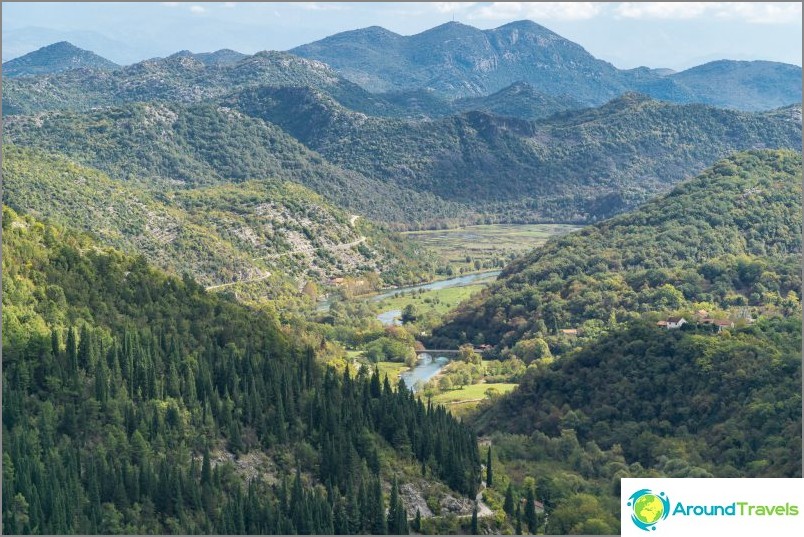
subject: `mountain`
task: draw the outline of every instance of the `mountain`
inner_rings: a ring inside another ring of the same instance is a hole
[[[235,287],[241,297],[299,299],[298,290],[307,282],[325,283],[330,278],[376,272],[386,285],[397,285],[422,279],[424,272],[418,261],[400,250],[385,233],[364,221],[350,222],[350,216],[307,189],[298,185],[268,178],[236,184],[194,189],[152,191],[132,182],[114,181],[100,171],[76,164],[62,157],[5,144],[3,157],[4,203],[15,210],[93,233],[99,242],[128,252],[142,254],[153,264],[174,274],[188,274],[205,287]]]
[[[337,373],[316,354],[321,340],[278,324],[271,314],[207,292],[190,277],[176,278],[154,269],[143,260],[97,244],[85,235],[23,215],[3,206],[3,492],[11,499],[2,506],[4,534],[127,534],[131,533],[312,534],[408,533],[405,512],[411,512],[411,503],[401,499],[397,479],[424,484],[435,498],[475,497],[481,481],[480,457],[475,434],[440,407],[426,407],[402,385],[394,389],[375,372]],[[402,517],[386,517],[386,509]]]
[[[722,160],[696,178],[678,185],[673,191],[630,212],[554,240],[507,266],[496,283],[460,307],[434,335],[434,346],[463,340],[496,345],[496,353],[518,352],[536,340],[547,343],[554,352],[565,352],[572,343],[559,332],[563,329],[578,329],[593,340],[608,327],[656,311],[656,318],[676,312],[691,321],[691,312],[703,308],[719,319],[766,315],[795,315],[801,284],[801,154],[794,151],[760,151],[741,152]]]
[[[274,125],[229,108],[208,104],[193,105],[132,103],[121,107],[86,112],[55,112],[31,116],[12,116],[4,119],[4,141],[68,156],[81,164],[102,170],[114,179],[135,181],[154,187],[173,190],[259,179],[275,179],[294,182],[310,188],[338,206],[374,219],[402,221],[417,219],[416,207],[428,207],[428,214],[435,218],[456,217],[463,211],[460,205],[440,202],[433,196],[383,182],[330,164]]]
[[[599,105],[628,91],[637,91],[658,99],[682,103],[703,103],[744,110],[766,110],[801,102],[801,67],[771,62],[749,62],[721,61],[676,73],[663,69],[640,68],[623,71],[594,57],[578,45],[531,21],[522,20],[486,31],[455,22],[447,23],[413,36],[401,36],[378,27],[343,32],[291,50],[293,54],[325,62],[348,79],[373,92],[394,92],[430,89],[448,99],[488,95],[518,82],[528,83],[538,91],[553,96],[566,94],[586,105]]]
[[[802,71],[800,67],[783,63],[762,61],[733,61],[724,60],[707,63],[672,75],[673,80],[689,89],[700,98],[700,102],[718,106],[739,108],[745,110],[758,110],[779,107],[792,103],[800,103],[802,99],[801,82]]]
[[[349,110],[324,93],[307,88],[256,87],[240,91],[222,100],[224,105],[277,125],[336,165],[408,189],[435,195],[442,199],[484,209],[513,221],[541,220],[592,221],[630,209],[735,150],[758,148],[800,148],[802,127],[796,118],[798,107],[765,113],[744,113],[700,105],[679,105],[656,101],[631,93],[597,108],[566,112],[535,122],[500,117],[481,112],[471,112],[435,120],[416,120],[372,117]]]
[[[627,90],[617,79],[617,68],[607,63],[596,59],[581,47],[530,21],[519,21],[485,31],[453,21],[409,37],[404,37],[377,27],[340,33],[313,43],[294,48],[290,52],[296,55],[323,61],[354,82],[373,92],[411,90],[431,88],[450,98],[486,95],[500,90],[516,82],[527,82],[542,92],[555,95],[569,93],[576,99],[587,104],[601,103]]]
[[[241,58],[238,52],[222,50],[212,53],[194,54],[188,51],[179,52],[168,57],[146,60],[111,72],[94,70],[75,70],[33,78],[15,78],[4,83],[3,114],[27,114],[53,110],[85,110],[105,106],[157,100],[184,103],[195,103],[219,97],[237,89],[258,85],[283,86],[306,86],[326,91],[345,105],[366,113],[382,114],[383,110],[392,106],[343,78],[325,64],[279,52],[262,52]]]
[[[220,50],[213,52],[192,54],[194,55],[192,56],[206,65],[232,65],[246,58],[248,55],[229,49],[220,49]]]
[[[569,95],[553,96],[536,90],[532,85],[522,82],[517,82],[491,95],[480,97],[470,97],[458,99],[452,102],[452,107],[456,112],[477,111],[486,112],[493,115],[531,120],[543,119],[558,113],[585,108],[582,104]]]
[[[89,51],[81,49],[66,41],[62,41],[39,49],[3,63],[2,68],[3,75],[8,78],[58,73],[69,70],[83,68],[97,70],[113,71],[119,68],[120,66]]]

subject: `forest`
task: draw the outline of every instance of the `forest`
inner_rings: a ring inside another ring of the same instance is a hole
[[[44,223],[3,208],[3,360],[3,526],[7,533],[403,533],[416,513],[404,513],[395,483],[388,495],[382,488],[408,466],[466,495],[474,494],[480,482],[480,458],[475,434],[440,407],[430,407],[367,369],[339,374],[317,362],[316,351],[265,314],[205,291],[191,277],[175,278],[150,267],[142,257],[130,257],[62,227]],[[221,452],[239,456],[258,452],[269,458],[271,471],[244,477],[232,463],[212,463]]]

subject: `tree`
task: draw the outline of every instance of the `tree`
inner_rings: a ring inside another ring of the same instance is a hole
[[[471,535],[479,535],[478,524],[478,512],[477,505],[476,502],[472,512],[471,525]]]
[[[486,480],[486,486],[490,488],[493,486],[493,475],[492,464],[491,449],[490,445],[487,453],[486,472],[487,473]]]
[[[416,307],[412,304],[408,304],[403,308],[400,319],[403,324],[412,323],[416,321],[418,317],[418,312]]]
[[[514,502],[512,485],[510,481],[506,491],[503,507],[504,511],[510,516],[514,516]]]
[[[452,389],[452,382],[449,377],[450,376],[445,375],[440,377],[438,384],[440,390],[443,391],[448,391]]]
[[[470,363],[478,365],[482,363],[482,359],[480,355],[474,351],[474,347],[470,344],[464,344],[459,347],[459,358],[466,363]]]
[[[521,505],[518,501],[515,516],[516,521],[515,524],[515,533],[518,535],[522,535],[521,512]]]
[[[528,528],[531,533],[535,534],[537,529],[537,517],[535,509],[535,501],[534,492],[532,487],[528,487],[526,497],[525,514],[525,518]]]

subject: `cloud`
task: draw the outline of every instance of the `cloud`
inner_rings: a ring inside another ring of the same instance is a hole
[[[199,5],[193,5],[190,7],[190,11],[197,14],[204,13],[207,9]]]
[[[471,19],[504,20],[514,18],[523,18],[545,20],[582,20],[594,18],[603,11],[604,4],[593,2],[495,2],[489,5],[479,8],[470,15]]]
[[[237,6],[237,2],[225,2],[223,5],[223,7],[228,8],[233,8]]]
[[[460,10],[464,10],[468,8],[472,7],[478,4],[478,2],[434,2],[424,4],[433,7],[437,11],[441,13],[450,13],[454,11]]]
[[[751,23],[764,24],[771,24],[800,23],[802,15],[801,3],[795,3],[719,2],[624,2],[615,7],[614,13],[622,18],[640,19],[686,20],[705,17],[722,19],[741,20]]]

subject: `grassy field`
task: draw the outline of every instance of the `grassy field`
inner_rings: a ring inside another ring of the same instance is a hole
[[[476,408],[481,401],[487,399],[485,391],[492,388],[501,394],[507,393],[515,388],[518,384],[506,383],[482,383],[480,384],[467,385],[460,389],[452,390],[432,396],[432,402],[436,404],[443,404],[455,417],[461,417],[466,415]]]
[[[448,405],[473,400],[486,398],[486,391],[490,389],[494,389],[501,394],[509,392],[515,388],[518,384],[510,383],[479,383],[465,386],[459,389],[451,390],[433,396],[433,402]]]
[[[409,369],[404,363],[390,362],[378,362],[377,365],[381,379],[384,379],[386,374],[388,375],[389,382],[394,388],[398,382],[400,373],[401,373]]]
[[[405,236],[421,243],[437,252],[443,261],[449,263],[458,269],[462,267],[475,269],[474,262],[478,261],[489,268],[494,261],[508,259],[513,254],[520,254],[542,245],[551,237],[558,236],[580,229],[580,226],[560,224],[528,224],[524,225],[506,224],[471,226],[448,230],[418,231],[404,233]],[[471,260],[466,262],[467,257]]]
[[[484,283],[467,285],[436,290],[425,291],[421,294],[407,292],[405,296],[395,297],[389,297],[377,303],[381,311],[393,310],[397,309],[402,310],[407,304],[413,304],[420,313],[432,312],[438,315],[442,315],[455,308],[458,304],[485,287],[490,278]]]

